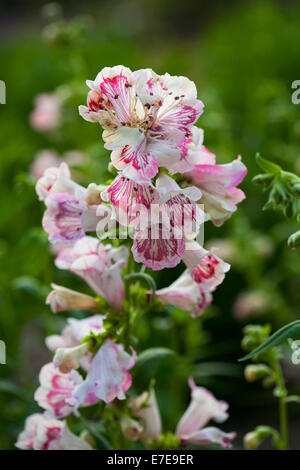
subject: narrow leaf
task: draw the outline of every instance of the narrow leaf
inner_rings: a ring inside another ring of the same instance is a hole
[[[281,172],[281,167],[276,164],[267,160],[263,159],[259,154],[256,154],[256,160],[258,165],[261,169],[267,173],[272,174],[276,174],[280,172]]]
[[[286,325],[280,329],[267,339],[264,343],[254,350],[245,356],[238,360],[243,361],[250,359],[267,350],[278,345],[284,341],[291,337],[294,338],[300,338],[300,319]]]

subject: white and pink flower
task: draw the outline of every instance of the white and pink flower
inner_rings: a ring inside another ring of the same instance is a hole
[[[209,215],[213,223],[217,226],[222,225],[232,214],[237,209],[236,205],[245,198],[243,191],[237,187],[243,180],[247,173],[247,168],[242,162],[240,157],[230,163],[219,165],[211,163],[202,163],[201,160],[193,168],[184,174],[192,183],[200,189],[202,193],[202,197],[200,202],[204,204],[204,209]]]
[[[197,187],[189,187],[182,189],[172,178],[162,172],[157,179],[156,184],[156,188],[159,195],[159,199],[157,204],[152,204],[151,209],[142,222],[140,227],[135,232],[132,250],[135,260],[154,270],[158,270],[168,267],[174,267],[180,262],[184,254],[186,246],[185,238],[193,233],[197,233],[201,225],[204,221],[205,217],[203,212],[196,202],[201,198],[201,193]]]
[[[129,370],[135,365],[136,357],[136,352],[132,349],[132,355],[127,353],[122,345],[118,345],[108,338],[105,341],[96,354],[93,359],[86,378],[83,383],[74,390],[73,395],[77,407],[84,403],[93,403],[98,400],[102,400],[108,403],[117,398],[121,400],[126,398],[125,392],[130,388],[132,379]]]
[[[48,417],[42,414],[37,413],[28,417],[25,422],[25,429],[20,434],[16,443],[16,447],[22,450],[92,450],[91,446],[71,432],[67,426],[66,422],[51,418]]]
[[[180,158],[182,153],[180,146],[186,137],[190,135],[190,130],[203,111],[203,103],[196,98],[197,91],[194,83],[184,77],[173,77],[168,74],[160,76],[156,74],[150,69],[140,70],[133,72],[128,68],[121,66],[105,68],[99,73],[94,81],[86,81],[91,90],[88,96],[88,107],[81,106],[79,110],[81,115],[87,120],[93,122],[99,122],[104,129],[103,136],[106,148],[112,151],[112,162],[117,169],[122,171],[124,175],[141,183],[149,183],[150,179],[156,175],[159,166],[164,166],[172,172],[172,167]]]
[[[74,400],[72,394],[78,384],[82,383],[83,379],[78,372],[74,370],[68,373],[63,373],[58,370],[53,363],[48,363],[42,367],[39,377],[40,385],[36,391],[34,397],[40,407],[49,412],[50,415],[56,418],[61,418],[73,413],[73,404]]]
[[[38,180],[36,184],[36,192],[39,198],[39,200],[44,201],[52,190],[55,192],[55,188],[59,185],[59,188],[64,187],[64,191],[69,190],[71,182],[71,176],[69,168],[67,164],[63,161],[58,168],[57,166],[51,167],[46,168],[42,176]]]
[[[211,420],[221,423],[225,421],[228,417],[227,409],[229,404],[223,401],[219,401],[205,388],[196,386],[193,379],[188,379],[192,394],[190,404],[178,423],[175,434],[180,439],[182,444],[194,443],[202,445],[213,444],[218,444],[227,449],[231,449],[231,441],[236,437],[236,433],[225,433],[218,428],[210,427],[205,427],[207,423]]]
[[[51,286],[53,289],[47,297],[46,304],[50,304],[51,310],[55,313],[67,310],[80,310],[82,309],[87,310],[95,308],[98,306],[98,301],[94,298],[88,295],[84,294],[78,292],[56,284],[52,283]]]
[[[140,221],[140,217],[139,217],[141,209],[144,209],[141,214],[148,213],[151,209],[152,204],[156,204],[159,199],[159,192],[151,185],[143,185],[139,184],[134,180],[127,177],[120,173],[109,186],[101,194],[102,199],[107,202],[110,202],[114,209],[114,215],[119,222],[124,226],[137,225]]]
[[[123,310],[124,292],[124,288],[120,270],[125,266],[128,254],[127,248],[124,246],[117,248],[113,248],[109,245],[104,245],[96,238],[86,236],[79,240],[71,247],[61,251],[55,261],[56,266],[61,269],[66,269],[75,273],[83,278],[97,294],[105,298],[110,305],[117,310]]]
[[[53,193],[49,194],[45,201],[46,206],[47,208],[44,214],[42,223],[44,229],[49,235],[49,240],[51,243],[62,242],[72,242],[84,237],[86,232],[95,232],[100,219],[97,214],[99,213],[98,206],[87,206],[83,198],[84,194],[72,194],[60,192],[61,193]]]
[[[195,241],[188,241],[188,249],[184,252],[183,260],[189,270],[194,281],[206,291],[214,291],[218,285],[222,283],[225,277],[225,273],[229,271],[230,265],[217,256],[211,251],[206,250]]]
[[[103,205],[103,212],[100,217],[99,204],[92,205],[87,204],[85,198],[87,194],[88,190],[72,180],[69,168],[64,161],[58,168],[54,167],[46,169],[43,176],[37,181],[36,190],[40,200],[44,201],[47,207],[43,218],[43,228],[49,235],[50,242],[55,243],[61,242],[70,243],[82,238],[88,232],[96,231],[97,225],[101,220],[111,214],[110,208]]]
[[[190,312],[191,317],[195,318],[201,315],[206,307],[210,305],[212,301],[212,296],[210,291],[206,290],[194,280],[187,269],[178,279],[169,286],[165,288],[157,290],[155,296],[164,304],[171,304],[182,310]]]
[[[158,223],[156,224],[141,230],[136,230],[132,247],[132,251],[135,261],[143,264],[153,270],[160,270],[169,267],[169,268],[174,267],[181,261],[185,250],[185,242],[183,238],[175,238],[174,234],[169,227],[165,227],[164,224]]]
[[[62,335],[52,335],[47,337],[46,340],[47,347],[52,351],[54,351],[60,347],[71,347],[78,346],[85,337],[92,333],[96,335],[104,332],[103,320],[105,319],[105,315],[96,314],[96,315],[90,316],[81,320],[78,320],[74,318],[69,318],[67,321],[67,325],[62,331]]]
[[[139,419],[140,427],[139,438],[142,440],[154,439],[158,441],[162,432],[162,426],[160,413],[157,402],[155,393],[153,389],[144,392],[136,398],[129,398],[129,406],[134,415]]]

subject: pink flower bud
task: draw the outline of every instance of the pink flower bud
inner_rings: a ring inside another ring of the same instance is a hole
[[[52,311],[55,313],[66,310],[80,310],[82,309],[87,310],[92,309],[97,307],[98,301],[94,298],[88,295],[80,293],[64,287],[55,284],[51,284],[53,289],[48,296],[45,303],[50,305]]]

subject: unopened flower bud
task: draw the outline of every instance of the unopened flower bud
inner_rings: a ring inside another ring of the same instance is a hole
[[[247,433],[244,437],[244,448],[247,450],[256,450],[259,446],[268,436],[273,435],[274,437],[274,430],[271,428],[267,426],[258,426],[256,429],[251,432]]]
[[[51,284],[53,289],[48,296],[46,300],[46,304],[50,304],[51,309],[54,313],[66,310],[79,310],[83,309],[88,310],[94,308],[98,305],[98,301],[94,298],[88,295],[80,293],[64,287],[55,284]]]
[[[106,189],[106,185],[97,185],[94,183],[90,183],[85,193],[84,199],[87,205],[98,205],[102,203],[101,192],[102,192]]]
[[[143,430],[143,427],[140,422],[132,418],[127,415],[124,415],[121,419],[120,425],[123,433],[126,439],[133,440],[138,440]]]
[[[298,231],[294,233],[288,238],[288,246],[291,248],[297,248],[300,244],[300,231]]]
[[[80,433],[80,438],[84,441],[88,443],[92,448],[96,448],[96,442],[93,436],[90,431],[89,431],[85,429]]]
[[[271,368],[264,364],[257,364],[253,365],[250,365],[246,366],[244,373],[245,375],[245,379],[249,382],[253,382],[260,379],[265,377],[269,377],[273,372]]]
[[[244,448],[247,450],[255,450],[258,448],[262,441],[259,437],[255,431],[254,431],[247,433],[244,437]]]
[[[71,348],[57,348],[53,361],[54,365],[59,368],[62,373],[66,373],[71,371],[71,370],[79,368],[79,360],[88,352],[90,344],[87,342],[75,347]]]
[[[260,325],[248,324],[250,325],[246,325],[243,329],[243,333],[246,335],[258,335],[262,334],[262,326]]]

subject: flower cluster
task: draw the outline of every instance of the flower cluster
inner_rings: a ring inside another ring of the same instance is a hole
[[[203,111],[203,103],[198,100],[194,83],[184,77],[160,76],[148,69],[133,72],[124,66],[103,69],[94,80],[86,82],[90,88],[86,106],[80,106],[80,114],[88,121],[99,123],[102,128],[105,148],[111,151],[111,167],[116,177],[106,185],[91,184],[86,188],[75,182],[66,161],[47,167],[36,183],[36,193],[46,207],[42,223],[56,254],[56,268],[67,270],[83,279],[91,293],[82,293],[54,284],[46,300],[53,312],[87,310],[91,315],[81,319],[69,318],[61,334],[46,337],[46,345],[54,354],[53,361],[43,367],[40,374],[40,384],[34,397],[44,413],[29,417],[16,445],[23,449],[87,449],[92,447],[71,432],[63,419],[72,414],[79,415],[83,409],[100,401],[107,403],[125,400],[124,412],[119,416],[120,428],[127,439],[155,440],[160,443],[161,420],[153,390],[126,400],[126,393],[132,383],[131,370],[136,362],[136,353],[132,346],[132,329],[136,312],[143,309],[149,295],[159,304],[172,304],[196,317],[212,302],[212,293],[223,280],[230,267],[212,250],[206,250],[196,239],[204,222],[210,220],[217,227],[229,218],[245,195],[237,187],[247,172],[239,156],[233,163],[218,165],[215,157],[203,144],[203,131],[194,125]],[[214,427],[204,427],[212,419],[220,423],[227,418],[227,404],[217,401],[205,388],[197,387],[191,379],[192,399],[191,404],[179,422],[173,437],[180,447],[192,443],[205,444],[216,443],[228,449],[234,433],[226,434]],[[154,270],[175,266],[182,260],[186,268],[182,275],[169,287],[158,290],[148,274],[131,272],[136,262]],[[150,289],[142,290],[132,307],[131,275],[148,280]],[[122,233],[127,229],[129,238],[119,236],[109,244],[106,240],[113,225]],[[137,302],[143,296],[143,307]],[[98,237],[87,234],[95,231]]]

